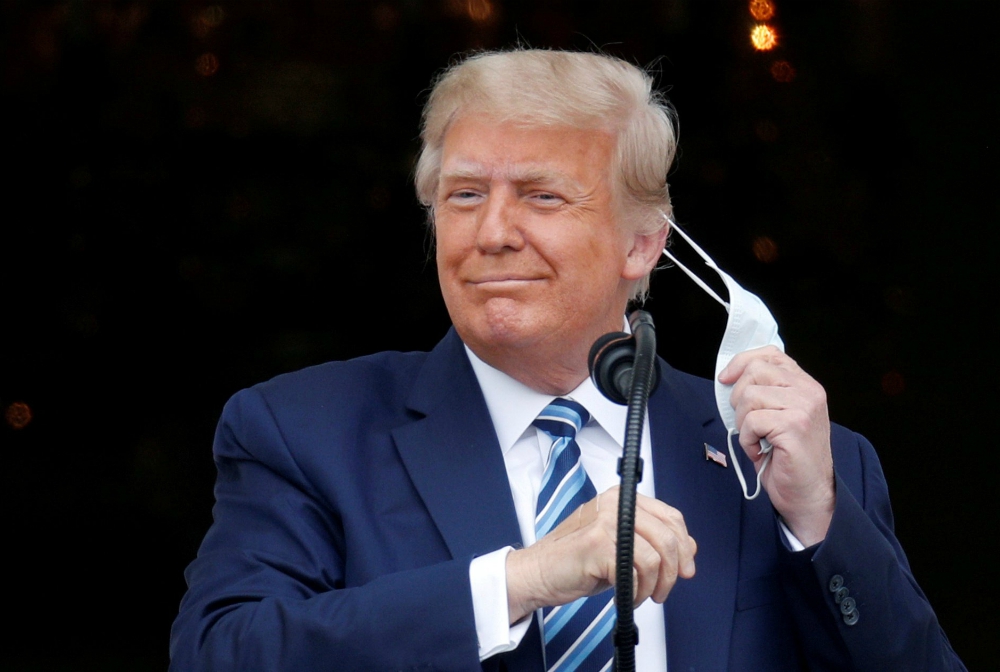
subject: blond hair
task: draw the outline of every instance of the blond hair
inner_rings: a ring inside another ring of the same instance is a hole
[[[421,134],[422,146],[415,172],[416,194],[433,221],[433,208],[440,172],[442,147],[447,130],[458,117],[472,112],[500,122],[513,122],[533,126],[562,126],[609,131],[616,137],[614,164],[616,210],[623,224],[640,233],[653,233],[663,228],[672,211],[666,178],[676,150],[675,114],[664,97],[653,89],[653,78],[643,70],[620,59],[605,54],[531,49],[476,53],[449,67],[437,78],[423,111]],[[648,290],[649,276],[638,282],[633,296],[643,297]]]

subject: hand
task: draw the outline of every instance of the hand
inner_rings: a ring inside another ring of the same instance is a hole
[[[773,446],[771,462],[762,477],[762,483],[773,505],[795,536],[807,546],[817,543],[825,538],[832,517],[835,501],[835,492],[828,411],[825,391],[821,385],[801,369],[796,362],[772,345],[738,354],[719,375],[719,381],[725,385],[734,384],[730,402],[735,410],[740,443],[759,471],[764,455],[760,450],[760,440],[765,437]]]
[[[616,542],[619,490],[617,485],[581,506],[547,535],[531,546],[508,554],[506,567],[510,622],[514,623],[541,607],[563,605],[581,597],[600,593],[615,584]],[[678,577],[691,578],[695,572],[694,556],[697,549],[695,541],[688,535],[682,514],[676,509],[656,499],[637,494],[634,559],[635,605],[650,597],[657,603],[664,602]]]

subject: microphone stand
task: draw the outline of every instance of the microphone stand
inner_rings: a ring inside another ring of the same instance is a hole
[[[638,481],[642,478],[643,465],[639,454],[648,398],[656,382],[656,349],[655,330],[651,316],[643,311],[634,311],[629,318],[633,337],[622,334],[608,334],[595,344],[590,356],[591,373],[595,383],[604,395],[617,403],[627,403],[628,407],[623,456],[619,459],[618,470],[621,480],[619,496],[615,593],[617,621],[614,637],[615,652],[615,669],[619,672],[635,672],[635,647],[638,642],[638,632],[634,622],[633,605],[634,586],[633,571],[635,520]],[[629,362],[631,352],[622,353],[633,348],[634,341],[634,358]]]
[[[648,399],[653,381],[656,348],[654,327],[651,316],[643,311],[634,311],[629,319],[636,346],[628,408],[623,455],[618,470],[621,480],[619,495],[616,594],[616,603],[618,618],[614,639],[616,651],[616,669],[620,672],[635,672],[635,647],[639,641],[633,615],[633,573],[634,541],[637,486],[642,477],[643,464],[639,454]]]

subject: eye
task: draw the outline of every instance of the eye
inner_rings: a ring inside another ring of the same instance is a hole
[[[561,196],[555,193],[546,191],[541,191],[537,192],[534,192],[529,195],[529,199],[535,204],[541,207],[555,207],[565,203],[565,199]]]
[[[464,188],[454,190],[447,195],[447,201],[454,205],[463,206],[473,205],[479,202],[482,196],[479,191],[471,189]]]

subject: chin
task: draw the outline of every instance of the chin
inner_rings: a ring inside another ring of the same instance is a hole
[[[517,349],[530,346],[543,339],[554,331],[555,325],[548,324],[531,310],[526,308],[521,302],[510,299],[492,299],[479,308],[470,319],[453,320],[454,324],[465,342],[470,345],[474,343],[485,349]]]
[[[533,311],[520,302],[512,299],[492,299],[485,304],[479,320],[483,334],[488,336],[491,341],[498,344],[514,345],[524,340],[531,341],[533,335],[543,328],[531,314]]]

